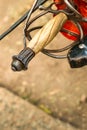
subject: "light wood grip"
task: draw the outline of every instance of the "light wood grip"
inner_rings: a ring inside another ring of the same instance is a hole
[[[44,47],[50,43],[61,29],[63,25],[66,21],[67,20],[67,16],[63,13],[61,13],[57,15],[44,26],[43,25],[43,29],[42,27],[33,38],[28,44],[28,47],[32,49],[35,53],[35,54],[42,50]]]

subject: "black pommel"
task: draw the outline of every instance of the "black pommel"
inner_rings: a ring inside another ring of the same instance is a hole
[[[83,41],[78,42],[80,43],[71,48],[69,52],[68,53],[68,58],[71,68],[79,68],[83,66],[87,65],[87,36],[86,36],[81,40]]]
[[[23,49],[18,55],[12,57],[13,60],[11,66],[12,70],[15,71],[27,70],[29,61],[33,60],[32,59],[35,55],[35,53],[33,52],[34,51],[29,48],[27,48]]]

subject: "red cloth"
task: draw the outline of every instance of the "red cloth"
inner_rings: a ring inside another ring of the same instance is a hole
[[[73,0],[76,6],[77,6],[77,10],[81,13],[83,17],[87,17],[87,0]],[[80,33],[77,27],[73,21],[68,20],[64,25],[63,28],[70,31],[70,32],[74,32],[74,33],[79,35]],[[54,0],[56,4],[56,6],[58,10],[63,9],[67,8],[66,7],[65,2],[64,4],[63,0]],[[85,22],[80,22],[81,25],[83,29],[84,33],[84,35],[87,35],[87,23]],[[64,32],[62,32],[63,35],[72,40],[76,40],[78,38],[74,36],[73,36],[68,33]],[[60,2],[62,4],[57,4]]]

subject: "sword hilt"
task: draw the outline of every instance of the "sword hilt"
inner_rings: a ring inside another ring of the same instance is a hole
[[[29,43],[28,42],[27,48],[26,48],[19,53],[18,55],[13,57],[12,67],[12,71],[13,70],[17,71],[26,70],[29,62],[34,56],[38,53],[53,40],[58,33],[60,31],[64,24],[67,20],[68,19],[66,15],[64,13],[60,13],[58,14],[45,25],[41,28]]]

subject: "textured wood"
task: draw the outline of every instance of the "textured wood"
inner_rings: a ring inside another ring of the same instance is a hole
[[[60,30],[65,22],[66,22],[67,18],[67,16],[63,13],[61,13],[57,15],[52,19],[42,28],[41,28],[31,41],[29,42],[28,47],[32,49],[35,53],[38,53],[40,51],[47,45],[51,42]]]

